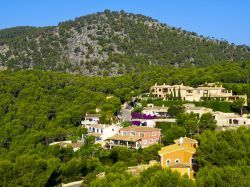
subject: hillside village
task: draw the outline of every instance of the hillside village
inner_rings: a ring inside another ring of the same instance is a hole
[[[158,151],[159,161],[152,160],[147,164],[127,168],[129,173],[136,175],[147,168],[156,165],[158,165],[164,168],[169,167],[172,171],[177,171],[182,175],[187,175],[191,179],[195,179],[195,173],[198,168],[197,161],[195,155],[199,142],[193,138],[195,134],[198,134],[207,129],[219,131],[224,131],[236,129],[240,127],[250,127],[250,118],[248,114],[242,114],[242,109],[240,114],[232,113],[226,113],[218,111],[214,111],[210,108],[197,106],[191,101],[200,101],[205,98],[220,101],[232,102],[238,99],[242,99],[242,107],[246,106],[247,95],[233,95],[232,92],[227,90],[221,86],[218,86],[214,83],[204,87],[199,87],[196,89],[182,85],[155,85],[151,87],[150,92],[146,97],[136,97],[130,103],[126,102],[122,105],[120,115],[116,116],[117,119],[109,124],[104,124],[100,123],[100,109],[96,108],[96,113],[86,113],[81,122],[82,128],[87,128],[87,134],[83,135],[74,144],[72,141],[54,142],[49,145],[57,144],[66,147],[72,147],[76,152],[83,145],[86,137],[90,136],[94,137],[95,144],[99,144],[105,149],[110,150],[115,147],[125,147],[131,149],[142,149],[157,144],[164,144],[164,133],[162,133],[162,124],[166,129],[171,124],[178,124],[178,120],[171,110],[176,110],[188,115],[193,115],[197,120],[198,130],[188,133],[173,140],[173,142],[164,146]],[[175,108],[177,106],[156,106],[152,103],[142,104],[147,98],[159,99],[163,100],[176,98],[189,102]],[[207,125],[202,127],[202,118],[207,115],[211,117],[206,119]]]
[[[0,187],[134,187],[250,187],[250,49],[248,35],[245,28],[248,24],[247,16],[249,3],[244,7],[243,2],[225,2],[220,3],[216,1],[203,4],[195,2],[172,2],[164,1],[160,3],[150,2],[144,3],[134,1],[128,5],[133,12],[129,13],[125,1],[116,2],[68,1],[60,2],[45,0],[33,3],[17,1],[2,3],[2,15],[9,18],[0,23]],[[165,17],[183,22],[179,25],[161,18]],[[99,12],[104,6],[113,9]],[[33,24],[28,24],[28,18],[34,20]],[[123,5],[115,9],[116,3]],[[154,16],[153,12],[157,13],[160,17]],[[91,13],[82,17],[82,13]],[[196,17],[203,24],[197,23]],[[113,11],[122,8],[126,10]],[[191,32],[184,29],[191,28]],[[226,27],[226,21],[230,27]],[[24,22],[26,26],[20,26]]]

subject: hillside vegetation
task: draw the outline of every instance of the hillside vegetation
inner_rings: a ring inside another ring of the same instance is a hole
[[[141,15],[130,14],[123,11],[117,12],[112,12],[108,10],[104,12],[85,16],[74,19],[76,20],[59,23],[58,26],[38,28],[30,27],[18,27],[6,29],[0,31],[0,65],[13,69],[25,69],[30,68],[46,70],[54,70],[64,72],[78,73],[86,75],[113,76],[132,72],[143,71],[153,66],[172,65],[178,67],[205,66],[224,61],[238,61],[250,59],[250,49],[246,46],[238,46],[229,43],[223,40],[219,40],[198,36],[196,33],[187,31],[160,23],[152,18]]]
[[[81,121],[86,113],[96,113],[96,108],[101,109],[100,116],[100,123],[109,124],[116,121],[121,109],[121,105],[139,95],[146,95],[153,84],[183,84],[195,87],[206,82],[221,82],[225,88],[232,90],[234,94],[248,94],[248,107],[244,107],[242,111],[246,113],[250,113],[250,49],[246,46],[237,46],[228,42],[203,37],[191,32],[168,26],[146,16],[106,10],[104,12],[77,18],[73,21],[61,22],[58,26],[38,28],[34,27],[18,27],[0,30],[0,69],[9,68],[0,72],[0,186],[55,186],[59,184],[83,179],[86,186],[139,186],[238,186],[249,186],[250,164],[250,128],[244,128],[223,132],[215,131],[215,122],[211,114],[203,115],[199,121],[195,114],[184,114],[181,106],[184,102],[175,98],[170,101],[148,99],[144,104],[151,102],[159,106],[169,106],[173,111],[168,113],[178,120],[174,124],[159,123],[156,127],[161,128],[163,136],[161,143],[144,149],[133,150],[123,147],[117,147],[110,150],[103,149],[100,145],[94,143],[94,137],[86,135],[87,129],[81,127]],[[164,145],[172,144],[174,139],[185,136],[190,136],[190,131],[194,132],[193,138],[199,141],[196,157],[199,167],[195,181],[170,170],[155,166],[142,172],[137,177],[125,172],[128,166],[135,166],[139,164],[146,164],[151,160],[159,160],[158,150]],[[231,103],[212,100],[194,103],[198,106],[210,107],[216,110],[226,112],[241,112],[242,106],[236,101]],[[75,153],[71,147],[62,147],[48,144],[57,141],[69,140],[78,141],[83,134],[85,138],[84,145]],[[96,176],[103,172],[107,175],[103,179]]]
[[[177,80],[187,84],[194,85],[198,82],[193,82],[187,77],[192,75],[205,80],[209,73],[214,72],[215,80],[222,80],[225,76],[222,72],[230,67],[217,65],[206,68],[200,68],[198,72],[196,68],[184,69],[175,69],[164,70],[160,69],[145,73],[137,74],[132,74],[116,77],[85,77],[77,75],[41,71],[28,70],[15,72],[7,71],[0,72],[0,186],[53,186],[62,182],[68,182],[84,178],[84,183],[93,186],[134,186],[133,184],[140,186],[156,186],[169,184],[171,186],[226,186],[233,184],[233,186],[248,186],[249,166],[249,129],[241,129],[237,131],[216,133],[207,131],[197,137],[201,143],[197,153],[199,163],[201,167],[197,175],[197,183],[168,170],[155,167],[141,173],[137,178],[125,172],[127,167],[159,159],[157,151],[161,148],[161,144],[137,151],[125,148],[116,148],[108,151],[93,143],[93,138],[87,139],[79,151],[75,152],[70,148],[62,148],[57,145],[49,146],[50,142],[65,140],[74,140],[86,133],[86,129],[80,128],[80,122],[86,112],[94,112],[96,107],[101,109],[101,117],[102,123],[110,123],[119,112],[121,103],[129,100],[133,97],[148,90],[150,85],[154,82],[168,81],[172,83]],[[175,138],[184,135],[191,130],[189,126],[177,126],[173,124],[170,129],[163,129],[164,133],[170,133],[166,142],[170,145]],[[228,80],[226,86],[232,88],[234,92],[239,93],[245,92],[250,95],[250,84],[235,84],[234,81],[241,81],[242,77],[238,79]],[[232,70],[228,71],[229,75],[235,69],[244,70],[237,64],[231,64]],[[103,179],[96,179],[96,174],[105,172],[107,176]],[[167,78],[172,74],[171,79]],[[105,97],[110,95],[114,97]]]

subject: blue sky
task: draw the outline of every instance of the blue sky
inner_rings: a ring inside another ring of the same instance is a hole
[[[126,12],[143,14],[151,17],[169,25],[182,28],[189,31],[194,31],[201,35],[213,37],[219,39],[223,39],[236,44],[243,44],[250,45],[250,0],[1,0],[0,5],[0,29],[18,26],[43,26],[56,25],[60,22],[75,18],[80,16],[103,11],[104,9],[117,10],[125,10]]]

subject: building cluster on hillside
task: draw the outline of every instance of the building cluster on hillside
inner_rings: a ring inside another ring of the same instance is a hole
[[[111,149],[114,147],[121,146],[133,149],[145,148],[152,145],[161,142],[161,129],[155,127],[158,122],[165,122],[176,123],[176,118],[171,118],[168,112],[169,107],[161,106],[155,106],[152,104],[147,104],[147,106],[142,108],[141,112],[132,112],[130,107],[124,106],[121,111],[121,115],[117,116],[118,122],[114,124],[100,124],[100,109],[96,110],[96,114],[86,114],[81,122],[82,127],[87,128],[88,134],[95,137],[95,143],[101,144],[104,149]],[[217,123],[217,127],[224,129],[236,128],[240,126],[250,126],[250,119],[245,115],[240,115],[233,113],[225,113],[217,111],[214,111],[210,108],[196,106],[191,102],[196,101],[200,101],[205,98],[212,98],[225,101],[233,101],[239,98],[244,99],[246,105],[246,95],[233,95],[232,91],[228,91],[221,86],[217,86],[213,84],[209,84],[205,86],[201,86],[197,88],[182,85],[159,85],[155,84],[150,90],[153,97],[160,98],[178,98],[189,102],[191,103],[183,104],[184,112],[197,114],[198,118],[207,113],[211,113]],[[174,144],[163,147],[158,153],[160,157],[160,163],[155,161],[150,164],[131,167],[127,170],[135,175],[136,175],[143,170],[156,164],[160,164],[163,168],[168,167],[172,170],[180,172],[182,175],[186,174],[191,179],[193,179],[197,166],[195,162],[194,157],[198,143],[196,140],[185,137],[174,141]],[[83,142],[79,142],[73,143],[68,141],[51,143],[51,145],[58,144],[63,147],[73,146],[75,152],[79,149]],[[130,121],[130,126],[124,127],[120,124],[125,121]]]
[[[204,107],[197,107],[193,104],[184,104],[185,112],[189,113],[193,113],[198,114],[199,117],[206,113],[211,113],[216,121],[216,124],[218,128],[226,129],[226,128],[230,129],[231,128],[235,128],[241,126],[250,126],[250,117],[249,119],[247,115],[241,115],[233,113],[226,113],[218,111],[213,111],[212,109]]]
[[[173,123],[176,122],[176,119],[172,118],[169,117],[168,112],[168,107],[160,106],[162,107],[156,106],[155,106],[152,104],[148,104],[147,107],[144,107],[141,113],[132,112],[131,117],[131,121],[133,125],[141,126],[154,127],[155,127],[157,122],[169,122]]]
[[[158,143],[160,141],[161,133],[160,129],[155,128],[157,122],[176,122],[176,118],[170,118],[168,111],[168,107],[160,106],[162,107],[156,106],[152,104],[148,104],[140,113],[131,112],[131,117],[129,121],[131,122],[132,126],[127,127],[123,128],[120,123],[114,124],[100,124],[99,122],[100,114],[86,114],[85,118],[81,123],[83,127],[87,128],[88,132],[88,135],[91,135],[95,137],[95,141],[100,144],[104,147],[110,149],[117,146],[123,146],[135,149],[142,148]],[[226,113],[214,111],[210,108],[202,107],[198,107],[193,104],[189,103],[183,105],[185,113],[195,113],[200,117],[206,113],[211,113],[216,121],[217,128],[225,129],[236,128],[240,126],[250,126],[250,120],[246,115],[241,116],[237,114],[233,113]]]
[[[161,134],[160,129],[151,127],[141,126],[134,126],[124,127],[124,128],[119,124],[105,125],[107,124],[99,124],[99,119],[98,115],[86,115],[85,119],[81,122],[83,127],[87,128],[88,130],[88,135],[91,135],[95,137],[95,139],[96,143],[100,143],[103,147],[110,149],[113,147],[118,146],[124,146],[130,148],[136,149],[140,148],[144,148],[151,145],[156,144],[160,141]],[[92,116],[92,120],[91,118],[90,116]]]
[[[222,101],[226,101],[230,102],[234,101],[238,99],[242,99],[244,100],[244,104],[246,107],[247,103],[247,96],[245,95],[234,95],[232,91],[233,90],[227,90],[220,85],[221,86],[217,86],[214,82],[213,84],[202,85],[196,88],[195,88],[181,84],[182,85],[166,85],[165,83],[162,85],[158,85],[156,84],[150,88],[150,92],[154,98],[162,98],[169,99],[178,98],[184,101],[194,101],[198,102],[204,99],[214,99]]]

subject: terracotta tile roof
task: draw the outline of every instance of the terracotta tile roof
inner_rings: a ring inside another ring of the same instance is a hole
[[[186,137],[183,137],[183,143],[187,143],[198,144],[198,141],[197,140]],[[177,139],[173,141],[175,142],[173,143],[179,144],[180,140],[181,139]]]
[[[149,127],[143,126],[137,126],[131,125],[133,126],[126,127],[119,130],[124,131],[138,131],[139,132],[148,131],[152,132],[153,131],[159,131],[162,129]]]
[[[172,144],[174,145],[171,145],[164,147],[159,151],[158,152],[160,155],[171,152],[180,151],[178,150],[183,150],[188,152],[195,153],[196,151],[196,149],[192,147],[182,146],[181,146],[177,144]]]
[[[110,140],[117,140],[126,141],[135,142],[141,140],[141,137],[135,136],[131,136],[119,135],[115,135],[109,138],[107,139]]]

